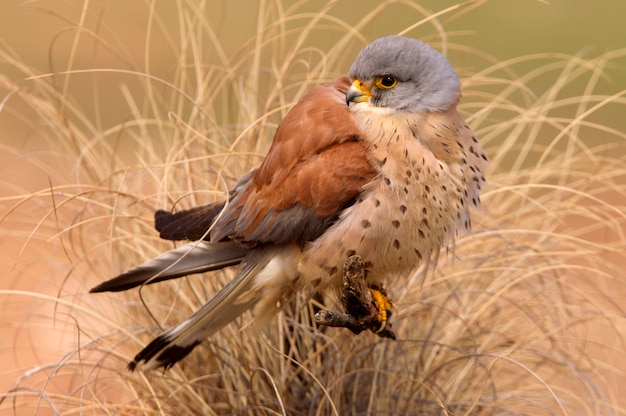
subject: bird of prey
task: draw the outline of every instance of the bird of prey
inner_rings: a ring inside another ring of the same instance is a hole
[[[349,256],[360,256],[366,267],[365,277],[384,321],[389,302],[376,288],[393,279],[405,279],[422,264],[430,261],[462,231],[470,228],[470,206],[478,206],[487,160],[475,135],[456,110],[461,95],[460,81],[453,67],[438,51],[420,41],[400,36],[387,36],[367,45],[358,55],[347,76],[310,90],[288,113],[277,128],[270,149],[261,164],[242,176],[229,192],[226,200],[174,213],[156,211],[155,225],[163,239],[193,241],[151,260],[93,288],[90,292],[119,291],[147,283],[238,265],[238,271],[234,279],[185,320],[159,335],[134,357],[128,369],[168,368],[185,357],[194,347],[250,308],[258,320],[273,316],[296,291],[320,292],[341,290],[343,264]]]

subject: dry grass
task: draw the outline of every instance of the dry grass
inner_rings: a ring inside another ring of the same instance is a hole
[[[356,336],[340,330],[310,328],[310,309],[302,297],[261,332],[246,326],[248,315],[227,327],[166,373],[131,374],[124,367],[137,350],[163,327],[179,321],[227,282],[231,272],[215,273],[152,286],[138,292],[86,295],[87,288],[169,247],[152,229],[151,216],[154,208],[187,207],[220,198],[234,179],[261,160],[277,122],[304,91],[345,71],[365,39],[360,30],[385,18],[388,8],[362,12],[357,23],[342,21],[331,4],[313,13],[268,3],[258,21],[258,34],[234,53],[224,53],[201,8],[181,1],[177,16],[180,33],[168,33],[160,15],[148,13],[148,26],[160,31],[174,59],[165,76],[150,73],[150,48],[141,67],[79,69],[71,63],[46,75],[25,66],[15,54],[0,50],[0,59],[22,73],[22,83],[0,75],[1,115],[18,117],[47,143],[50,153],[26,157],[35,170],[48,172],[50,186],[29,193],[6,182],[0,219],[3,234],[18,247],[8,268],[13,279],[0,294],[5,317],[1,325],[14,330],[15,341],[2,341],[2,353],[14,357],[16,365],[0,372],[13,386],[1,396],[0,411],[18,414],[210,414],[502,414],[609,415],[626,414],[617,388],[626,383],[623,294],[626,239],[626,138],[614,116],[626,108],[624,93],[597,93],[605,68],[626,51],[611,52],[592,58],[559,55],[529,56],[502,63],[485,57],[486,69],[472,74],[462,72],[465,98],[460,108],[492,158],[483,210],[475,216],[473,234],[459,238],[453,252],[444,253],[435,272],[388,286],[398,307],[394,323],[399,340],[392,343],[367,334]],[[412,13],[421,26],[394,28],[458,55],[478,51],[450,42],[439,21],[408,5],[397,5],[394,12]],[[109,122],[97,99],[106,82],[119,79],[128,117]],[[70,93],[73,80],[92,83],[93,113]],[[118,53],[118,47],[80,23],[71,52],[77,52],[80,38],[93,36],[99,47]],[[38,287],[21,291],[17,282],[31,279]],[[460,6],[441,13],[448,18],[464,11]]]

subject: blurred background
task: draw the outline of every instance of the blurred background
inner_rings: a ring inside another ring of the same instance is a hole
[[[464,114],[478,114],[488,87],[481,83],[501,64],[510,79],[522,78],[548,62],[562,62],[574,56],[586,61],[593,78],[572,76],[560,91],[567,97],[567,92],[623,96],[626,92],[626,2],[622,0],[557,0],[553,1],[505,0],[466,2],[433,0],[412,2],[347,1],[197,1],[201,16],[181,15],[179,1],[28,1],[2,0],[0,12],[0,394],[14,387],[22,374],[32,368],[57,362],[82,339],[73,317],[57,312],[56,296],[67,302],[92,302],[86,295],[87,288],[133,262],[118,265],[109,257],[96,276],[90,261],[80,256],[80,263],[60,237],[70,233],[49,189],[53,187],[79,201],[82,193],[105,192],[104,187],[122,183],[117,181],[95,183],[90,172],[83,170],[75,155],[90,158],[89,150],[75,149],[76,143],[55,143],[50,132],[70,125],[83,127],[85,148],[104,146],[115,156],[102,162],[112,172],[144,163],[147,150],[142,143],[142,136],[115,135],[118,127],[136,120],[138,113],[177,124],[195,112],[193,92],[200,88],[209,90],[237,78],[241,87],[217,100],[223,105],[211,110],[209,125],[227,126],[235,135],[251,123],[233,101],[242,97],[253,115],[281,107],[281,112],[302,93],[297,82],[269,104],[253,98],[270,95],[274,84],[246,81],[249,61],[271,74],[281,65],[277,57],[297,41],[309,55],[295,71],[292,79],[303,79],[308,71],[323,67],[327,71],[320,81],[346,71],[361,47],[373,39],[410,28],[408,35],[427,41],[445,52],[466,85]],[[270,53],[246,60],[257,39],[254,35],[275,16],[288,16],[281,24],[285,40]],[[269,142],[254,144],[231,137],[217,138],[215,145],[226,150],[251,149],[241,164],[228,167],[233,176],[261,158]],[[626,132],[625,107],[616,105],[596,110],[590,119],[613,132]],[[149,236],[151,209],[168,205],[158,194],[158,185],[146,183],[138,187],[146,193],[142,232]],[[599,289],[609,294],[623,317],[626,292],[624,275],[609,278]],[[626,149],[624,138],[612,133],[610,138],[598,137],[597,151],[624,160]],[[166,160],[171,140],[148,123],[145,134],[154,138],[149,151]],[[150,108],[152,101],[145,98],[148,93],[159,94],[164,103],[173,90],[168,83],[181,87],[188,97],[175,105]],[[194,16],[210,41],[201,44],[180,41],[187,35],[180,29]],[[334,47],[339,36],[352,31],[353,37],[327,66],[321,55]],[[47,105],[44,92],[34,89],[34,83],[43,81],[68,100]],[[528,81],[537,96],[554,85],[555,77],[538,75]],[[229,62],[245,62],[230,74],[216,71],[206,78],[189,76],[196,70],[211,72],[213,66],[227,66]],[[58,126],[47,123],[46,111],[53,112],[64,106],[71,119],[59,119]],[[614,382],[616,397],[626,396],[625,365]],[[486,131],[484,145],[495,150],[506,136]],[[201,62],[180,62],[182,44],[203,58]],[[624,270],[623,255],[609,252],[605,260]],[[492,112],[484,119],[477,116],[476,123],[483,125],[507,114]],[[316,28],[303,40],[299,38],[301,28],[314,22]],[[615,194],[615,211],[624,212],[623,195]],[[517,162],[499,161],[493,168],[502,172]],[[453,9],[412,28],[419,20],[449,8]],[[67,386],[56,378],[50,390],[64,392]],[[77,215],[71,222],[79,225],[91,219]],[[322,9],[329,16],[315,23],[315,15]],[[601,242],[607,230],[592,230]],[[607,54],[611,57],[599,61],[596,69],[593,58]],[[527,164],[542,158],[540,153],[523,161]],[[611,231],[624,234],[623,221]],[[97,242],[101,250],[116,243]],[[19,97],[32,92],[31,102]],[[186,67],[188,79],[184,79],[180,66]],[[556,107],[551,115],[558,117],[560,109]],[[365,18],[376,10],[375,18]],[[558,70],[568,71],[566,64]]]

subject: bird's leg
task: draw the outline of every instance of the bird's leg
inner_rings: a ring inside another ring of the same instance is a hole
[[[367,328],[381,337],[396,339],[395,334],[387,322],[391,314],[392,304],[383,289],[377,286],[368,287],[365,282],[365,266],[360,256],[350,256],[344,264],[344,280],[341,292],[341,298],[345,313],[341,313],[323,310],[316,313],[315,317],[317,324],[336,327],[344,327],[350,329],[353,333],[358,334]]]
[[[384,288],[374,285],[368,288],[378,312],[377,319],[381,326],[374,332],[379,333],[385,329],[388,319],[392,313],[393,305],[391,301],[387,296],[386,292]]]

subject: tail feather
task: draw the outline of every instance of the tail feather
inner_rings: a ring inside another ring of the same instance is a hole
[[[239,264],[249,251],[234,241],[214,243],[201,241],[187,244],[166,252],[155,258],[146,262],[92,288],[90,292],[120,291],[125,290],[144,284],[150,284],[191,274],[205,272]]]
[[[154,215],[155,223],[155,227],[160,234],[161,238],[169,240],[184,240],[193,241],[203,239],[209,241],[211,235],[207,232],[215,220],[218,214],[223,210],[225,203],[222,201],[214,203],[200,206],[174,213],[162,210],[157,210]]]
[[[255,277],[268,263],[270,258],[266,257],[244,262],[244,266],[238,275],[227,285],[188,318],[175,326],[167,330],[153,340],[135,356],[128,366],[131,371],[138,369],[143,371],[160,367],[167,369],[190,353],[193,348],[205,339],[229,323],[248,309],[252,308],[261,298],[262,292],[255,282]]]

